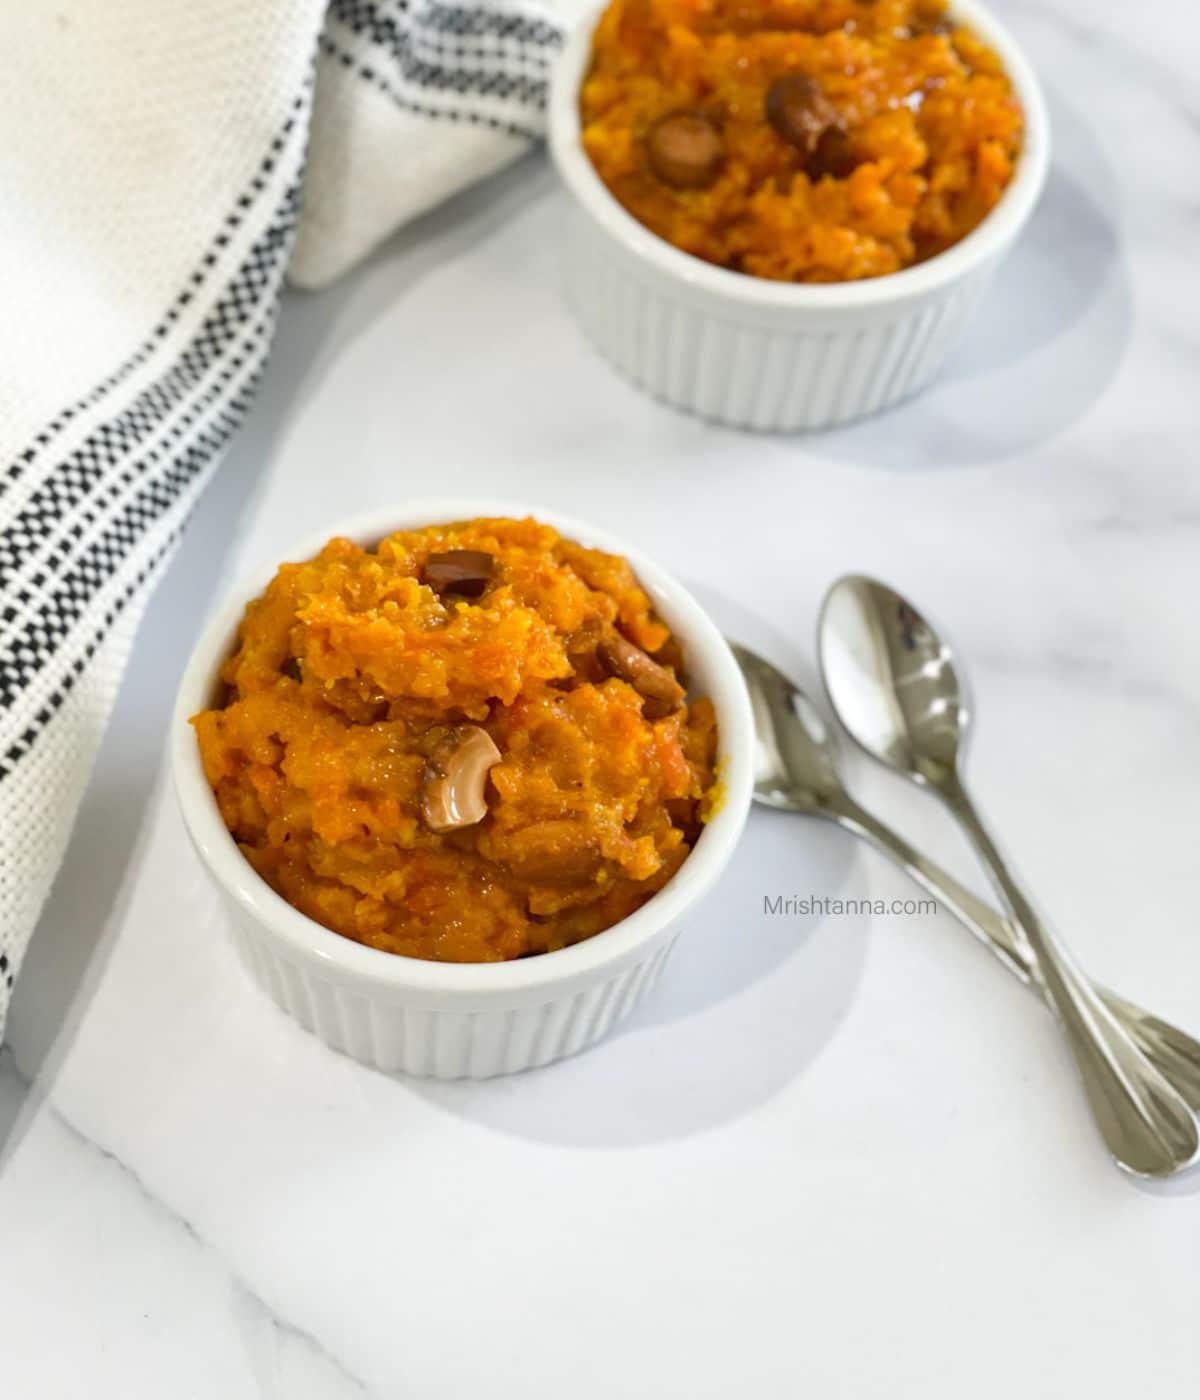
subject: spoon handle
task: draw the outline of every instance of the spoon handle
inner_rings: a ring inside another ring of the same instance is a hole
[[[917,850],[893,829],[853,801],[847,801],[836,811],[839,824],[867,840],[899,865],[998,958],[1018,979],[1045,998],[1036,961],[1024,937],[1009,920],[958,882],[950,873]],[[1200,1043],[1184,1032],[1103,987],[1093,984],[1100,999],[1121,1023],[1144,1055],[1167,1077],[1193,1112],[1200,1114]]]
[[[1034,959],[1039,984],[1064,1030],[1100,1131],[1117,1163],[1138,1176],[1169,1176],[1195,1161],[1200,1149],[1197,1121],[1180,1095],[1138,1049],[1130,1035],[1075,964],[1069,953],[1043,924],[1008,867],[960,782],[943,786],[941,795],[972,841],[1014,923],[1024,935]]]
[[[1023,937],[1004,917],[958,882],[951,874],[920,852],[895,831],[856,803],[849,803],[839,813],[839,823],[866,839],[891,858],[950,912],[1016,976],[1027,985],[1036,984],[1035,963]]]

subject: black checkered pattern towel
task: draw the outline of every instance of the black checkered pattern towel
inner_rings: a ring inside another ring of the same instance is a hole
[[[247,408],[268,351],[282,278],[313,287],[339,275],[400,223],[520,154],[540,131],[550,62],[561,38],[556,20],[524,0],[59,0],[0,8],[6,79],[1,85],[0,278],[6,330],[0,353],[0,1030],[24,949],[64,847],[142,610],[197,497]]]

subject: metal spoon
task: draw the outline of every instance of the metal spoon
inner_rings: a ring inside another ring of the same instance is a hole
[[[1193,1164],[1200,1155],[1200,1131],[1186,1101],[1145,1054],[1033,908],[976,812],[960,776],[960,758],[969,722],[969,709],[951,649],[908,602],[886,586],[859,575],[840,579],[825,597],[819,629],[819,649],[823,674],[836,714],[853,738],[872,756],[938,795],[969,835],[1006,909],[1028,945],[1042,993],[1060,1020],[1102,1136],[1118,1165],[1138,1176],[1168,1177]]]
[[[1023,937],[1006,919],[865,809],[846,791],[838,771],[838,755],[835,737],[808,696],[775,666],[747,648],[732,643],[732,649],[747,682],[755,718],[758,753],[755,800],[770,808],[825,818],[866,839],[904,869],[966,927],[1022,982],[1039,990],[1034,960]],[[1172,1082],[1193,1111],[1200,1114],[1200,1043],[1103,988],[1096,991],[1145,1054]]]

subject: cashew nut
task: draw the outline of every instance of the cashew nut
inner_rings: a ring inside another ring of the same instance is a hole
[[[422,815],[428,828],[437,833],[465,828],[481,821],[488,811],[485,793],[488,772],[503,756],[486,731],[475,725],[464,724],[452,729],[438,745],[425,770],[422,787]]]
[[[611,674],[629,683],[646,701],[644,712],[649,718],[660,718],[679,708],[685,697],[685,691],[669,670],[657,662],[621,634],[614,631],[598,645],[597,654],[599,660]]]
[[[482,551],[462,549],[429,554],[423,572],[423,581],[440,595],[454,595],[474,598],[482,595],[492,580],[496,570],[495,556]]]
[[[699,189],[711,185],[717,177],[724,158],[724,145],[720,131],[711,119],[703,113],[678,111],[659,119],[648,133],[646,148],[648,163],[659,180],[674,189]]]

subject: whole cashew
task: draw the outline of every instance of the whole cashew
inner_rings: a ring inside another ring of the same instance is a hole
[[[437,833],[460,829],[479,823],[487,813],[486,788],[487,776],[492,766],[501,761],[502,754],[486,731],[475,725],[465,724],[456,727],[440,742],[425,769],[422,787],[422,816],[428,828]]]

